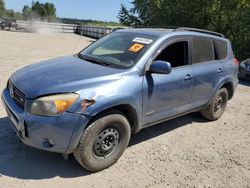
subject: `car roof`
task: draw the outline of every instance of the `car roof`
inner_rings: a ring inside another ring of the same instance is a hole
[[[128,28],[130,29],[119,30],[119,32],[127,32],[137,34],[142,34],[157,37],[161,37],[170,34],[170,33],[183,34],[195,35],[209,37],[222,38],[220,39],[225,38],[223,34],[211,31],[199,29],[193,28],[179,27],[175,27],[177,28]]]
[[[173,29],[169,29],[157,28],[131,28],[127,29],[119,30],[119,32],[126,32],[138,34],[142,34],[149,35],[157,37],[159,37],[163,35],[168,34],[174,31]]]

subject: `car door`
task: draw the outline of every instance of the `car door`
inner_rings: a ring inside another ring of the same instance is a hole
[[[214,91],[220,80],[223,76],[223,72],[224,70],[222,61],[216,60],[215,55],[215,51],[213,39],[202,37],[195,37],[195,36],[191,38],[192,54],[192,62],[193,82],[192,101],[194,108],[197,108],[203,106],[208,103],[209,99],[213,95]]]
[[[157,50],[158,53],[152,58],[153,62],[157,60],[166,61],[172,64],[172,72],[169,74],[158,74],[146,73],[143,82],[143,123],[146,125],[150,124],[154,122],[162,120],[175,115],[180,114],[190,109],[190,103],[192,87],[192,70],[189,64],[189,43],[188,38],[184,37],[177,38],[166,41],[163,47]]]

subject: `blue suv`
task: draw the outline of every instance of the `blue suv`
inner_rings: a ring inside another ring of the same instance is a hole
[[[239,64],[234,58],[230,42],[221,34],[203,30],[187,28],[177,28],[173,29],[135,29],[119,30],[98,40],[76,55],[54,59],[28,66],[17,71],[11,76],[2,94],[2,100],[11,123],[23,143],[33,147],[53,152],[61,153],[65,155],[73,153],[77,161],[86,169],[90,171],[98,171],[109,167],[119,159],[128,145],[132,133],[136,133],[144,128],[189,113],[199,111],[206,118],[210,120],[216,120],[223,114],[228,100],[232,99],[238,83],[237,77]]]

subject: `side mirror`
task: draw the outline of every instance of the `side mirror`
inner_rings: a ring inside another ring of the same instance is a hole
[[[171,72],[171,68],[172,70],[171,64],[169,62],[161,61],[156,61],[151,64],[149,70],[147,71],[151,73],[162,74],[170,74]]]

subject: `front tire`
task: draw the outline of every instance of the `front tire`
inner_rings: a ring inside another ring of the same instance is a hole
[[[93,172],[99,171],[107,168],[114,164],[121,156],[127,147],[130,139],[131,133],[130,125],[128,121],[124,115],[117,111],[106,113],[101,116],[91,123],[89,127],[84,131],[81,137],[79,144],[77,148],[74,152],[74,155],[77,161],[86,169]]]
[[[228,100],[228,92],[226,88],[221,88],[216,94],[211,103],[207,108],[201,111],[202,116],[209,120],[214,121],[220,118],[224,112],[226,108]]]

